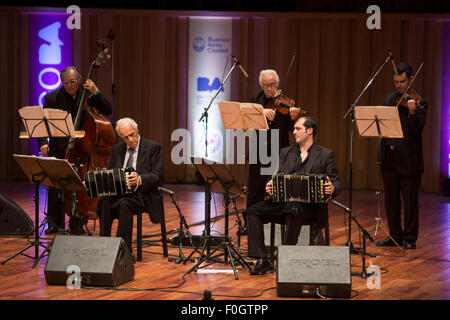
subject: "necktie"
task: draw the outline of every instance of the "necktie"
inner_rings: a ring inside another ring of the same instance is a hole
[[[129,156],[129,157],[126,164],[126,168],[134,167],[133,166],[134,159],[135,149],[131,148],[129,150],[128,148]]]

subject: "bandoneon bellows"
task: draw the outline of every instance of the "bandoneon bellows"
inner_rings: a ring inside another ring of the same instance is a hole
[[[286,202],[320,203],[327,202],[330,197],[325,193],[324,186],[326,182],[326,175],[304,174],[277,174],[273,176],[272,195],[272,201],[277,203]]]
[[[122,196],[129,193],[133,192],[131,186],[129,186],[128,179],[129,174],[135,170],[132,168],[115,168],[117,169],[112,169],[96,171],[89,171],[85,173],[85,185],[87,189],[87,193],[88,197],[92,198],[104,196]]]

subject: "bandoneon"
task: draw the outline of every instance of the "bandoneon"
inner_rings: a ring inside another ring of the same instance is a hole
[[[118,168],[116,169],[112,169],[96,171],[89,171],[85,173],[85,185],[87,189],[87,193],[88,197],[92,198],[104,196],[122,196],[133,192],[133,189],[129,185],[128,181],[128,177],[131,172],[136,171],[132,168]]]
[[[325,193],[324,186],[326,182],[326,175],[304,174],[277,174],[273,177],[272,194],[272,201],[277,203],[286,202],[320,203],[327,202],[330,197]]]

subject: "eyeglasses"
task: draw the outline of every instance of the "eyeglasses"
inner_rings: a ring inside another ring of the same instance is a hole
[[[262,84],[263,88],[274,88],[278,85],[277,84],[276,82],[271,82],[273,83],[264,83]]]
[[[61,82],[64,84],[62,85],[67,85],[72,84],[72,85],[77,83],[79,81],[76,79],[72,79],[70,80],[65,81]]]

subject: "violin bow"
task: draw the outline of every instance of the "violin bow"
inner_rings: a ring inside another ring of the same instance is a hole
[[[422,61],[422,63],[414,75],[413,79],[410,83],[401,97],[398,102],[396,106],[397,107],[398,107],[405,96],[409,90],[411,88],[412,84],[416,78],[416,77],[422,68],[424,63]]]
[[[296,55],[295,51],[294,53],[291,60],[290,64],[286,73],[285,78],[283,81],[286,82],[288,77],[288,75],[294,62]]]

